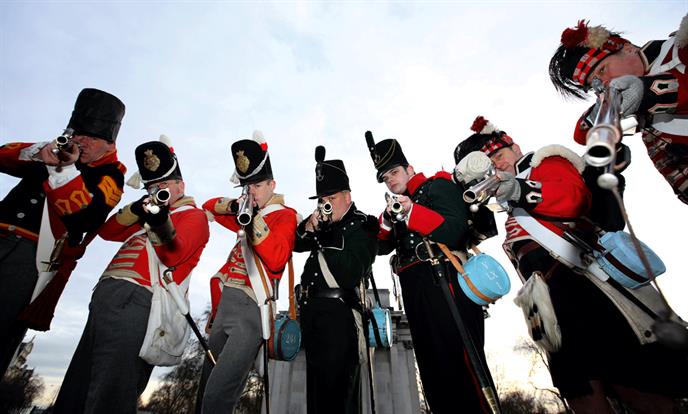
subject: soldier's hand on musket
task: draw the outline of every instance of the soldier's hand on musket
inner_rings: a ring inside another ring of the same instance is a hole
[[[502,171],[498,171],[496,174],[500,181],[499,185],[495,193],[495,198],[501,203],[511,201],[519,201],[521,194],[521,187],[514,175],[508,172]]]
[[[318,209],[317,207],[311,215],[310,215],[308,220],[305,225],[305,229],[310,232],[314,232],[318,230],[320,221],[322,220],[319,207]]]
[[[243,200],[244,196],[239,197],[239,198],[231,200],[227,205],[227,213],[236,215],[237,214],[239,210],[240,204]]]
[[[643,82],[639,77],[631,75],[626,75],[610,80],[609,87],[617,89],[621,95],[621,100],[620,111],[625,116],[629,116],[635,114],[638,110],[641,104],[644,93],[644,86]]]
[[[74,164],[79,159],[80,151],[78,145],[73,144],[58,150],[57,146],[53,141],[43,147],[36,155],[36,157],[47,165],[56,166],[60,165],[64,166]]]
[[[143,217],[146,213],[146,211],[143,206],[149,202],[149,195],[147,194],[143,196],[138,200],[130,204],[130,210],[131,212],[139,217]]]
[[[413,204],[413,203],[409,197],[402,195],[397,195],[396,199],[402,206],[402,207],[405,212],[409,212],[410,211]],[[388,204],[385,211],[389,214],[391,215],[392,214],[391,209],[391,204],[392,203]]]

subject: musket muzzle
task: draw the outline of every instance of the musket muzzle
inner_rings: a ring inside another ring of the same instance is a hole
[[[159,189],[152,194],[151,195],[151,202],[156,205],[160,206],[165,204],[170,200],[171,196],[169,189],[165,188],[161,188],[163,189]]]
[[[55,143],[56,147],[60,150],[64,150],[65,149],[70,145],[72,137],[74,133],[74,130],[70,128],[66,128],[63,133],[55,139]]]
[[[70,137],[64,135],[60,135],[55,139],[55,143],[58,149],[62,149],[68,146],[70,142]]]
[[[616,148],[617,143],[621,141],[620,116],[620,95],[617,89],[609,87],[604,88],[604,94],[600,95],[599,110],[593,123],[593,127],[588,131],[586,141],[586,152],[584,156],[586,163],[594,167],[603,167],[614,163]],[[598,89],[602,87],[596,78],[594,87]]]
[[[245,226],[251,223],[253,215],[253,197],[250,193],[246,192],[246,196],[240,206],[237,215],[237,221],[241,226]]]
[[[609,124],[594,125],[588,133],[586,143],[586,152],[584,156],[586,163],[594,167],[603,167],[608,165],[613,162],[616,149],[616,145],[620,139],[619,129],[613,125]]]
[[[495,175],[489,175],[487,178],[465,190],[463,194],[463,198],[465,202],[470,204],[475,203],[481,203],[485,201],[493,195],[499,185],[500,179]]]
[[[319,207],[321,215],[326,216],[331,216],[333,213],[333,207],[331,203],[332,202],[327,201],[319,205]]]

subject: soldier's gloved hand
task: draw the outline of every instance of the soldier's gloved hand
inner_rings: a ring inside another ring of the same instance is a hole
[[[149,224],[149,226],[153,227],[157,227],[167,222],[169,215],[169,206],[165,205],[159,207],[160,209],[158,213],[154,214],[147,212],[145,213],[144,218],[145,222]]]
[[[238,213],[239,207],[239,199],[233,199],[228,205],[228,212],[235,215]]]
[[[500,171],[496,173],[500,180],[500,183],[496,191],[495,196],[499,203],[510,201],[519,201],[521,194],[521,187],[518,182],[516,178],[511,173]]]
[[[642,81],[639,77],[631,75],[626,75],[614,79],[609,83],[609,87],[617,89],[621,94],[621,112],[625,117],[636,113],[641,104],[644,93],[644,85]]]
[[[389,207],[385,209],[382,215],[382,219],[383,223],[384,224],[391,227],[393,220],[392,214],[390,213],[390,209]]]
[[[134,214],[139,217],[144,217],[146,213],[146,212],[143,206],[145,201],[149,196],[145,195],[130,205],[130,211]]]

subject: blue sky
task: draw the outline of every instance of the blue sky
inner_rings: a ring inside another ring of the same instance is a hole
[[[415,168],[426,173],[453,168],[452,151],[459,141],[470,135],[469,127],[476,115],[484,115],[530,151],[554,142],[582,151],[571,139],[572,128],[586,103],[566,101],[557,95],[547,76],[547,65],[563,29],[584,18],[625,33],[635,44],[668,36],[688,10],[687,1],[621,2],[329,2],[35,2],[1,1],[0,16],[0,142],[50,140],[62,131],[68,120],[76,96],[83,87],[98,87],[119,96],[128,107],[118,139],[119,156],[132,172],[136,168],[132,152],[137,145],[166,133],[173,141],[189,193],[200,203],[211,197],[238,195],[228,180],[233,170],[229,149],[232,141],[250,137],[253,129],[261,129],[268,141],[279,192],[285,193],[287,202],[305,216],[316,206],[306,198],[314,193],[314,146],[326,145],[328,158],[343,158],[350,174],[354,199],[361,210],[377,215],[384,205],[384,187],[376,182],[363,134],[371,129],[377,139],[397,137]],[[626,140],[633,150],[633,164],[628,171],[627,203],[634,225],[641,238],[661,255],[670,270],[659,279],[679,314],[688,318],[687,285],[680,269],[685,222],[677,219],[685,210],[649,162],[639,135]],[[39,333],[29,363],[48,381],[50,395],[60,382],[85,323],[90,292],[118,245],[101,241],[92,244],[65,291],[50,333]],[[492,367],[516,363],[509,349],[519,336],[527,334],[519,310],[511,301],[520,284],[502,251],[503,228],[500,235],[482,245],[482,249],[502,261],[512,277],[512,293],[492,308],[492,317],[486,320],[488,353]],[[199,316],[209,302],[208,279],[220,268],[235,238],[216,224],[211,224],[211,238],[191,282],[192,311]],[[389,286],[388,259],[380,256],[375,266],[379,286]],[[4,196],[17,180],[0,176],[0,196]],[[505,377],[517,383],[525,375],[520,368],[508,369]],[[126,189],[126,202],[139,198],[139,191]],[[297,255],[297,276],[305,258]]]

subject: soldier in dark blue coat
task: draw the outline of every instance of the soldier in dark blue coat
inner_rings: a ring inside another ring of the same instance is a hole
[[[296,235],[295,252],[310,252],[302,274],[298,297],[307,363],[307,403],[308,413],[361,413],[360,374],[360,364],[365,362],[365,344],[362,328],[361,307],[357,290],[361,281],[370,271],[377,252],[378,223],[376,219],[357,210],[351,198],[348,176],[342,160],[325,160],[325,147],[317,147],[316,152],[316,190],[319,208],[299,224]]]

